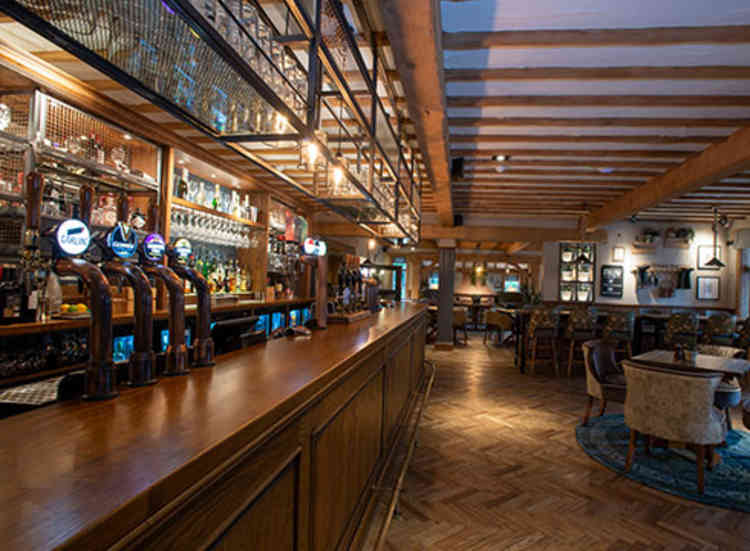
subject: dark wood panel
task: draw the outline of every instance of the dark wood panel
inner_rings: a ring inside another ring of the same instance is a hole
[[[228,542],[235,542],[240,533],[259,546],[236,548],[273,551],[292,548],[288,546],[273,547],[273,540],[268,540],[270,531],[279,542],[296,540],[296,500],[299,459],[301,451],[298,423],[277,435],[265,445],[221,465],[205,478],[194,481],[193,490],[184,494],[153,517],[151,523],[132,533],[120,544],[123,548],[168,551],[179,551],[185,549],[203,549],[217,543],[219,549],[225,549]],[[266,516],[264,522],[257,523],[258,517]]]
[[[383,373],[379,370],[344,407],[340,409],[333,419],[313,435],[311,455],[312,482],[311,525],[312,529],[311,548],[316,551],[331,551],[336,549],[352,518],[380,455],[380,436],[382,428]]]
[[[394,436],[396,427],[410,392],[411,380],[411,351],[408,340],[399,344],[392,357],[386,365],[384,386],[384,444],[389,446]]]
[[[298,536],[295,523],[296,507],[297,468],[288,468],[258,500],[242,514],[213,547],[211,551],[293,551],[297,549]]]

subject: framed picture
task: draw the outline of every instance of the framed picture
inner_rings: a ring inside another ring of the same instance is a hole
[[[602,265],[601,270],[600,296],[614,298],[622,298],[623,294],[623,280],[624,270],[622,266],[610,265]]]
[[[719,267],[707,266],[707,264],[714,256],[714,245],[700,245],[696,248],[698,252],[697,267],[700,270],[719,270]],[[722,260],[722,255],[721,246],[717,246],[715,253],[719,260]]]
[[[625,248],[621,246],[615,246],[612,250],[612,262],[624,262],[625,258]]]
[[[705,300],[718,301],[720,298],[720,277],[716,276],[697,276],[696,281],[696,291],[698,300]]]

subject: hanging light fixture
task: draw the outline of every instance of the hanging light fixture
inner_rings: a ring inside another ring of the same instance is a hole
[[[321,145],[326,148],[327,144],[327,134],[321,130],[315,130],[312,138],[306,138],[300,145],[300,158],[299,162],[300,166],[305,167],[308,171],[313,172],[322,168],[325,164],[325,158],[321,152]]]
[[[580,250],[580,255],[574,260],[578,264],[588,264],[592,262],[584,252],[583,244],[585,239],[585,224],[584,219],[582,216],[579,221],[580,233],[580,243],[581,241]],[[586,206],[584,202],[583,209],[586,210]]]
[[[718,210],[715,206],[713,208],[714,221],[712,225],[713,233],[713,242],[714,256],[707,263],[706,261],[706,266],[709,266],[717,268],[722,268],[726,266],[718,257],[718,251],[717,238],[719,222],[718,217]]]

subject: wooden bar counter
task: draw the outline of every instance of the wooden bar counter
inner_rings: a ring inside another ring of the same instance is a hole
[[[119,398],[104,402],[64,402],[0,421],[0,528],[4,550],[75,549],[204,549],[272,551],[299,550],[328,551],[358,547],[363,517],[374,499],[373,487],[424,374],[425,309],[421,306],[403,304],[357,323],[330,327],[311,336],[277,340],[220,357],[215,368],[196,370],[186,377],[162,378],[154,388],[122,389]]]

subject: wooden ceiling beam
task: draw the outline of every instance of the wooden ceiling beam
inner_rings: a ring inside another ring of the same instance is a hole
[[[621,170],[608,174],[603,174],[592,171],[587,171],[576,169],[565,169],[563,168],[554,170],[544,169],[535,170],[533,169],[511,169],[503,170],[502,174],[509,177],[518,176],[548,176],[552,177],[559,176],[596,176],[600,178],[613,177],[611,178],[622,177],[647,178],[654,176],[654,172],[642,171],[629,171]],[[499,172],[493,169],[475,169],[473,170],[465,170],[465,175],[489,175],[496,176]]]
[[[608,29],[538,30],[443,33],[443,47],[447,50],[487,49],[492,48],[586,47],[627,46],[659,46],[679,44],[737,44],[750,42],[750,26],[744,25],[731,26],[665,27]]]
[[[743,79],[750,79],[750,66],[629,66],[625,67],[537,67],[501,68],[445,69],[445,81],[475,82],[480,81],[528,80],[612,80],[657,79],[671,80],[678,79],[726,79],[730,80]]]
[[[557,228],[480,226],[461,226],[449,228],[437,225],[426,224],[422,226],[421,238],[426,239],[450,239],[465,240],[470,239],[484,241],[508,242],[521,241],[555,241],[580,240],[580,232],[575,228]],[[600,231],[586,237],[594,241],[602,241],[607,239],[607,231]]]
[[[570,95],[519,95],[447,96],[447,104],[448,108],[457,107],[585,107],[594,106],[617,107],[663,107],[750,106],[750,95],[722,95],[716,94],[692,95],[656,94],[646,95]]]
[[[451,134],[448,139],[453,143],[531,143],[535,142],[544,143],[576,143],[603,142],[637,144],[669,144],[692,143],[716,143],[724,140],[725,136],[676,136],[654,135],[568,135],[564,134],[548,135],[527,134],[521,135],[509,135],[481,134],[473,135]]]
[[[729,118],[641,117],[587,117],[577,118],[555,117],[450,117],[447,124],[451,127],[506,126],[511,127],[539,126],[562,127],[566,126],[583,127],[655,127],[662,128],[685,127],[724,127],[737,128],[750,125],[750,118]]]
[[[584,160],[577,161],[561,160],[517,160],[512,158],[502,161],[502,166],[511,167],[576,167],[611,168],[648,169],[665,170],[676,166],[680,163],[665,161],[606,161]],[[495,167],[500,166],[500,162],[493,160],[478,160],[471,158],[466,160],[465,164],[466,168],[477,167]]]
[[[700,153],[688,159],[684,163],[662,175],[656,176],[647,183],[591,213],[586,220],[587,229],[595,230],[615,221],[627,218],[633,214],[657,205],[673,198],[716,182],[750,168],[750,126],[735,132],[724,141],[710,146]]]
[[[517,149],[513,148],[493,149],[488,148],[476,149],[454,149],[450,151],[451,157],[483,157],[489,159],[494,155],[503,154],[514,156],[581,157],[606,158],[683,158],[695,155],[697,151],[683,150],[643,150],[613,149],[575,149],[571,150],[555,149]]]
[[[436,205],[441,225],[453,226],[453,212],[450,188],[449,148],[446,138],[448,133],[443,68],[442,24],[440,18],[440,6],[438,2],[414,2],[410,0],[383,0],[378,4],[407,100],[409,112],[413,117],[419,144],[429,175],[429,179],[436,197]]]

